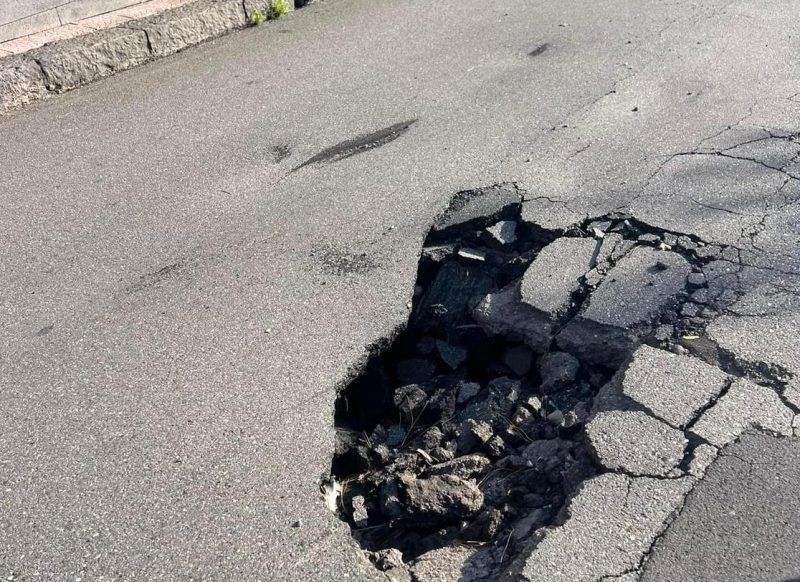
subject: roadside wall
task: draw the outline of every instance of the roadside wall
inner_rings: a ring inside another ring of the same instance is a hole
[[[56,27],[100,14],[141,3],[144,0],[2,0],[0,4],[0,42],[6,41]]]

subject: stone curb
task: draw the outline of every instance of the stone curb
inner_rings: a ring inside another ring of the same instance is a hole
[[[0,59],[0,115],[13,111],[30,103],[77,87],[201,43],[247,27],[252,13],[257,9],[266,14],[273,0],[198,0],[191,3],[115,27],[90,33],[76,38],[51,43],[22,54]],[[292,10],[307,3],[293,0],[285,0]]]

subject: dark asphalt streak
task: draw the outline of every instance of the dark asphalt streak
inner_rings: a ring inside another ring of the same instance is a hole
[[[547,51],[549,47],[549,43],[544,43],[538,46],[529,53],[529,56],[534,57],[542,55],[543,53]]]
[[[294,168],[292,172],[312,164],[336,162],[373,149],[378,148],[395,140],[409,130],[409,128],[419,120],[411,119],[368,134],[361,135],[351,139],[343,141],[322,151]]]

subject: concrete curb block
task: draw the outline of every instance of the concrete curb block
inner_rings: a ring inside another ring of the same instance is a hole
[[[244,28],[248,26],[250,16],[256,8],[267,15],[272,0],[200,0],[153,16],[127,22],[120,26],[98,31],[72,39],[51,43],[23,54],[0,59],[0,115],[16,110],[32,102],[63,92],[144,63]],[[307,3],[288,0],[289,10]]]
[[[92,81],[132,67],[150,59],[147,38],[144,32],[120,28],[113,28],[66,41],[47,45],[33,52],[32,56],[40,66],[45,78],[47,90],[62,92]]]
[[[0,113],[20,107],[30,102],[44,98],[48,93],[43,72],[39,64],[29,57],[14,56],[0,60]]]
[[[144,32],[149,40],[151,53],[154,58],[166,56],[202,42],[245,27],[247,22],[243,4],[240,0],[199,0],[198,2],[186,5],[160,14],[126,24],[127,28]]]

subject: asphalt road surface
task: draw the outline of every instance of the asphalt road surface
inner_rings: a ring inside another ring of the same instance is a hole
[[[366,580],[381,577],[357,550],[346,525],[325,509],[317,481],[328,470],[333,446],[332,407],[335,394],[372,345],[405,322],[422,238],[455,191],[512,181],[536,199],[529,209],[544,223],[559,224],[622,209],[651,224],[740,247],[750,253],[751,281],[772,277],[788,290],[800,269],[795,201],[800,195],[790,136],[800,132],[800,19],[795,1],[606,1],[595,2],[326,0],[264,27],[247,30],[27,108],[0,121],[0,574],[11,580]],[[671,561],[688,560],[684,545],[717,544],[712,533],[700,535],[697,528],[731,527],[730,519],[696,517],[725,511],[721,503],[747,503],[754,515],[771,510],[775,501],[753,494],[753,482],[729,477],[733,460],[726,456],[668,535],[649,575],[656,581]],[[750,308],[758,316],[722,322],[730,344],[790,370],[799,362],[795,305],[756,297]],[[303,164],[336,143],[417,119],[393,141],[351,157]],[[767,128],[785,137],[753,142],[739,158],[696,152],[710,140],[731,137],[731,146],[755,140]],[[774,549],[735,537],[726,542],[756,572]],[[769,437],[740,445],[754,458],[776,455]],[[780,486],[797,488],[798,475],[789,469]],[[710,580],[732,571],[722,568],[705,574]]]

